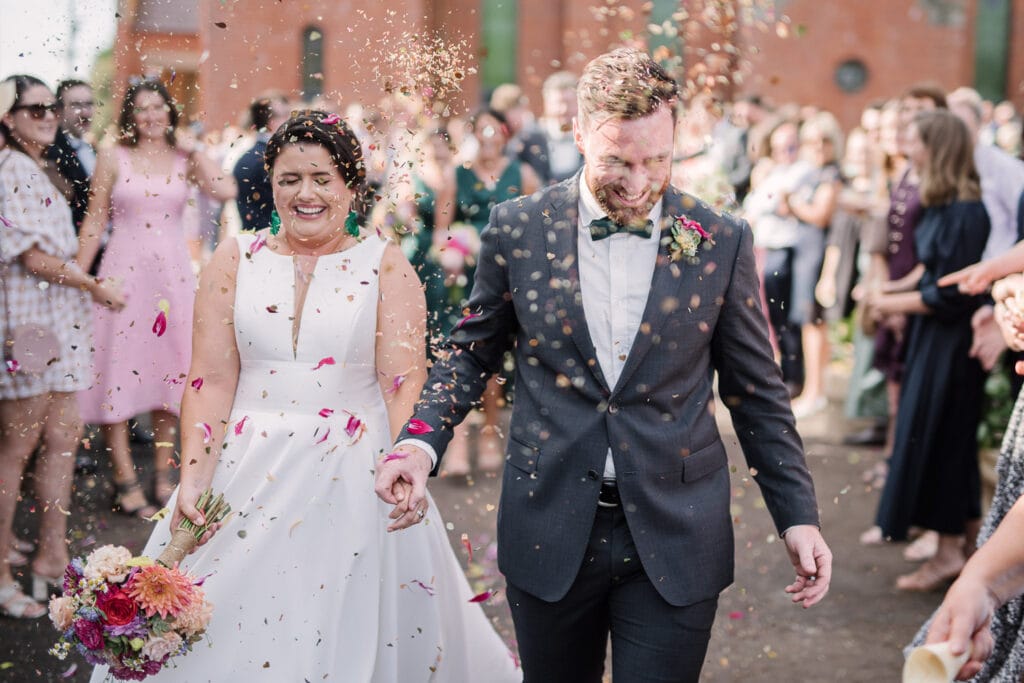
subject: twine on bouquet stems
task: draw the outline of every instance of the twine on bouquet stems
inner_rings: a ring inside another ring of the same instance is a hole
[[[203,515],[206,522],[202,525],[197,525],[187,518],[183,519],[172,533],[171,540],[156,561],[163,566],[172,567],[176,565],[196,547],[203,536],[212,526],[224,520],[231,510],[231,506],[224,499],[222,494],[214,495],[212,489],[206,489],[200,496],[195,506]]]

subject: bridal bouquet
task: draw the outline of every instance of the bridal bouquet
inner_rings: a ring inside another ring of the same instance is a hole
[[[177,565],[197,544],[209,527],[225,518],[231,509],[221,495],[215,496],[207,489],[196,504],[203,513],[207,524],[199,526],[186,519],[179,524],[165,550],[155,561],[145,556],[133,557],[128,548],[112,545],[101,546],[84,559],[76,558],[64,569],[63,596],[51,598],[49,609],[51,621],[62,634],[50,653],[63,660],[74,649],[92,665],[109,665],[111,676],[118,680],[142,680],[159,672],[170,659],[187,653],[205,634],[213,609],[201,588],[203,580],[198,580],[180,570]]]

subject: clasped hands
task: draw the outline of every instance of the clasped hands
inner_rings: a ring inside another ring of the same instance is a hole
[[[382,457],[377,466],[375,480],[375,492],[382,501],[395,506],[388,516],[392,521],[387,528],[389,532],[407,528],[421,522],[424,518],[429,505],[426,495],[426,483],[433,465],[430,456],[417,446],[403,445]]]

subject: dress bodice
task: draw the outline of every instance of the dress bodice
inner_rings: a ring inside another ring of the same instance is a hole
[[[262,245],[253,234],[239,237],[241,254],[237,277],[234,323],[241,368],[235,404],[235,410],[267,410],[288,412],[339,408],[350,400],[363,404],[368,397],[380,397],[375,360],[379,267],[387,242],[372,235],[347,250],[318,258],[301,312],[295,311],[296,277],[292,257],[281,255]],[[292,346],[293,320],[298,313],[300,322],[296,346]]]
[[[134,169],[131,162],[131,153],[123,147],[117,147],[118,176],[111,195],[113,222],[118,226],[126,225],[166,231],[173,230],[177,235],[183,232],[181,217],[189,199],[190,189],[187,179],[187,159],[181,155],[176,155],[170,174],[145,174]]]

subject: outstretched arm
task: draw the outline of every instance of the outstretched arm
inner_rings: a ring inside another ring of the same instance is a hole
[[[959,655],[970,649],[970,657],[957,676],[957,680],[966,680],[977,674],[992,651],[994,642],[989,627],[994,611],[1024,591],[1024,545],[1019,542],[1024,535],[1024,497],[1017,501],[1004,518],[993,535],[975,552],[947,593],[929,628],[927,643],[950,641],[953,655]]]

